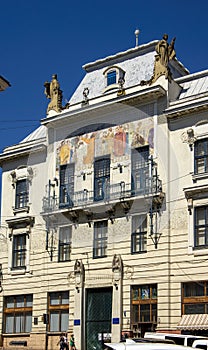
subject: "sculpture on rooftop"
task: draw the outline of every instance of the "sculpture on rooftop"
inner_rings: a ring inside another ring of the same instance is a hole
[[[53,111],[60,112],[62,109],[62,91],[60,88],[59,82],[58,82],[57,78],[57,74],[53,74],[55,75],[52,75],[52,79],[51,82],[46,81],[44,84],[45,90],[44,92],[47,98],[48,98],[51,100],[49,104],[48,103],[47,114],[48,114],[50,110],[55,110]]]
[[[169,61],[175,58],[176,56],[174,46],[176,38],[173,38],[169,45],[168,40],[168,35],[164,34],[162,39],[158,41],[158,42],[155,47],[156,54],[155,59],[153,75],[150,80],[146,81],[141,81],[141,85],[150,85],[154,83],[160,76],[165,75],[165,78],[171,81],[172,77],[171,72],[169,66]]]
[[[162,39],[158,42],[155,48],[156,51],[159,56],[159,60],[161,64],[162,65],[166,67],[168,66],[168,64],[169,60],[173,59],[176,55],[174,48],[175,39],[174,37],[169,45],[167,41],[168,39],[168,35],[166,34],[164,34]]]

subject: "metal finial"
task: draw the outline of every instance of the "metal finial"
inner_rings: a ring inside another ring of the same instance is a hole
[[[137,29],[135,30],[136,42],[136,47],[140,46],[138,44],[138,38],[140,31],[141,30]]]

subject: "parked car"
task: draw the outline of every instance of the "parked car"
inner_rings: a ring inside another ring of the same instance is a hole
[[[190,346],[188,347],[200,348],[206,350],[208,350],[208,338],[200,336],[187,335],[183,334],[165,333],[150,332],[146,332],[144,336],[144,339],[149,339],[168,340],[173,340],[177,345]]]
[[[193,350],[193,348],[191,347],[185,347],[181,345],[176,345],[171,343],[147,342],[136,342],[132,339],[127,339],[126,342],[114,343],[105,343],[105,349],[108,350],[156,350]]]

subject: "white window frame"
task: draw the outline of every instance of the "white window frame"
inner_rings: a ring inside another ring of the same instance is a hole
[[[105,78],[105,88],[103,92],[104,93],[114,89],[118,89],[119,87],[119,83],[118,83],[120,78],[124,79],[125,73],[125,71],[121,68],[117,66],[109,66],[103,73],[103,74]],[[112,72],[115,71],[116,71],[116,83],[108,85],[108,73]]]

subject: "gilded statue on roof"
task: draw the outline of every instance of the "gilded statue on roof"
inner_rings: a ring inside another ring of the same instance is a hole
[[[176,55],[174,46],[176,38],[173,38],[169,45],[168,40],[168,35],[164,34],[162,39],[158,41],[158,42],[155,47],[156,54],[155,58],[153,75],[150,80],[146,81],[141,81],[140,85],[150,85],[154,83],[160,76],[164,75],[167,80],[171,81],[172,77],[169,65],[169,61],[175,59]]]
[[[162,39],[158,42],[155,48],[156,51],[159,56],[160,63],[164,66],[167,67],[169,60],[173,59],[176,55],[174,48],[175,39],[174,37],[169,45],[168,42],[168,35],[166,34],[164,34]]]
[[[51,100],[49,104],[48,103],[47,114],[48,114],[50,110],[55,110],[53,111],[60,112],[62,109],[62,91],[61,91],[59,83],[57,79],[57,74],[53,74],[55,75],[52,75],[52,79],[51,82],[47,82],[47,80],[44,84],[45,90],[44,92],[47,98]]]

